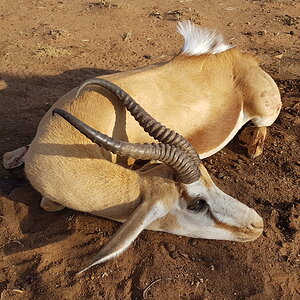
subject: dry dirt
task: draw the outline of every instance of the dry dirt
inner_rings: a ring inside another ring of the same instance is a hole
[[[127,1],[49,0],[26,0],[15,1],[1,0],[0,5],[0,113],[0,154],[30,143],[41,117],[58,98],[87,78],[102,74],[129,69],[170,59],[180,51],[182,39],[175,31],[177,19],[190,19],[205,27],[216,28],[241,49],[257,55],[265,68],[277,82],[282,93],[283,109],[278,119],[270,129],[263,155],[254,160],[248,159],[241,142],[237,137],[224,149],[204,162],[216,183],[224,190],[257,210],[265,220],[264,234],[256,241],[244,244],[219,241],[197,240],[161,233],[145,231],[125,253],[116,259],[94,268],[79,277],[73,276],[120,225],[115,222],[68,210],[53,214],[42,211],[39,207],[40,196],[25,179],[22,168],[9,172],[0,167],[0,241],[2,258],[0,262],[0,287],[1,299],[214,299],[281,299],[300,300],[299,265],[300,258],[299,247],[299,177],[300,173],[299,142],[300,123],[299,84],[299,17],[300,7],[298,1],[251,1],[231,0],[225,1],[197,0],[166,1],[152,0],[143,2],[136,0]],[[164,243],[172,243],[179,255],[169,253]]]

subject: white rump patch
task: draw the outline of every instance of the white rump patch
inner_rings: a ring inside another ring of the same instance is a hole
[[[216,54],[227,50],[233,47],[233,46],[225,44],[224,41],[223,36],[217,32],[213,30],[202,28],[189,21],[182,21],[184,22],[179,22],[178,27],[178,31],[184,38],[184,45],[182,51],[182,53],[189,55],[214,54]]]

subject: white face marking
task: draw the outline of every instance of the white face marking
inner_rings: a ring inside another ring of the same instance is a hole
[[[190,198],[189,203],[184,199],[180,199],[173,208],[171,212],[176,218],[179,225],[176,227],[164,228],[165,231],[176,234],[197,238],[216,239],[240,241],[246,241],[255,239],[262,233],[262,218],[252,209],[221,191],[213,183],[208,187],[201,179],[193,184],[185,185],[186,191]],[[202,209],[198,211],[191,210],[188,205],[195,197],[205,201]]]

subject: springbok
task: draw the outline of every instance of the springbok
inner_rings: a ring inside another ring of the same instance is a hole
[[[42,194],[41,206],[48,211],[57,211],[66,207],[119,221],[124,223],[116,233],[83,271],[94,265],[104,262],[122,253],[137,237],[144,228],[197,238],[229,240],[242,242],[254,240],[262,234],[263,219],[252,209],[226,194],[216,187],[200,160],[215,153],[227,144],[245,123],[251,120],[257,128],[249,147],[249,153],[253,158],[261,153],[266,133],[266,127],[271,125],[279,114],[281,103],[279,91],[273,79],[260,68],[256,59],[224,43],[221,35],[213,31],[200,28],[189,22],[181,22],[178,29],[185,39],[183,50],[171,61],[134,70],[100,77],[88,80],[59,99],[41,120],[36,136],[30,145],[4,154],[4,167],[13,168],[25,162],[25,172],[33,187]],[[128,168],[133,159],[154,160],[162,162],[157,166],[143,168],[137,171]],[[167,126],[160,125],[151,115]],[[172,127],[183,135],[168,129]]]

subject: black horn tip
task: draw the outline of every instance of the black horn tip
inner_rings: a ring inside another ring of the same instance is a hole
[[[58,108],[54,108],[56,109],[53,109],[52,114],[53,117],[55,114],[59,114],[59,115],[63,112],[65,111],[63,110]]]

